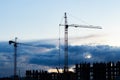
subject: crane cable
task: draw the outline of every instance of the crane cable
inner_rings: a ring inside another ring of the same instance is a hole
[[[60,56],[61,52],[61,31],[60,24],[62,24],[64,17],[64,15],[61,19],[59,26],[59,39],[58,37],[59,43],[58,41],[59,49],[59,54],[58,63],[59,69],[61,66],[61,61],[60,63],[61,54]]]
[[[60,59],[61,47],[60,48],[61,43],[60,40],[61,42],[60,35],[60,25],[59,28],[59,59],[58,57],[59,61],[58,59],[59,63],[59,69],[61,65],[60,63]]]
[[[73,14],[68,13],[68,15],[77,20],[85,24],[90,25],[90,24],[82,19],[79,18],[72,15]]]

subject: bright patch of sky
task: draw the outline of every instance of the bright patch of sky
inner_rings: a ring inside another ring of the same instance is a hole
[[[1,35],[0,41],[7,41],[11,39],[14,39],[14,37],[17,37],[22,40],[30,40],[49,39],[54,39],[52,38],[58,39],[59,35],[59,24],[61,20],[61,19],[64,15],[64,11],[68,13],[68,24],[77,24],[82,25],[80,24],[86,25],[90,24],[91,25],[100,26],[104,29],[100,30],[95,30],[79,28],[69,28],[69,37],[82,37],[92,35],[97,35],[97,39],[96,37],[94,37],[88,41],[88,43],[93,43],[106,44],[118,46],[120,45],[120,40],[119,36],[120,32],[120,22],[119,24],[120,18],[120,0],[74,0],[59,0],[61,1],[55,0],[29,0],[0,0],[0,13],[1,11],[0,18],[0,37]],[[65,28],[61,27],[61,37],[64,37],[64,29]],[[78,38],[77,41],[75,39],[74,43],[79,42],[76,44],[80,44],[79,39]],[[87,43],[85,42],[83,42],[82,44]],[[73,16],[74,16],[75,16],[74,19]],[[77,18],[76,20],[75,17]]]

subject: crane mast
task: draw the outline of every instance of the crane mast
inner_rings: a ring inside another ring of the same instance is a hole
[[[15,41],[9,41],[9,44],[13,44],[14,46],[14,80],[15,80],[15,79],[17,76],[17,56],[16,58],[17,54],[17,38],[16,36]]]
[[[14,66],[14,76],[17,76],[17,71],[16,73],[17,69],[17,58],[16,60],[17,56],[16,58],[17,54],[17,36],[15,39],[14,48],[15,46],[14,50],[15,48],[14,59],[15,63],[14,64],[15,68]]]
[[[66,13],[64,14],[65,24],[59,24],[59,26],[65,26],[64,30],[65,28],[64,39],[64,58],[65,56],[64,61],[64,72],[68,72],[68,68],[69,70],[68,65],[68,27],[75,27],[88,28],[99,29],[103,29],[99,26],[87,25],[80,25],[74,24],[68,25],[67,20],[67,14]]]
[[[65,18],[64,16],[65,20],[65,33],[64,38],[65,36],[64,41],[64,48],[65,46],[64,50],[64,55],[65,53],[64,57],[65,55],[64,64],[64,72],[68,72],[68,29],[67,16],[65,12]]]

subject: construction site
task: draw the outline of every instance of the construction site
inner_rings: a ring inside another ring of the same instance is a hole
[[[68,57],[69,48],[68,37],[68,29],[72,27],[73,28],[80,28],[97,29],[102,29],[102,27],[101,26],[85,25],[72,24],[68,24],[67,18],[67,14],[65,12],[64,17],[64,24],[59,24],[59,26],[64,26],[64,66],[62,66],[63,68],[62,67],[62,72],[60,72],[61,66],[60,68],[60,64],[58,61],[59,66],[56,66],[56,72],[49,72],[45,70],[27,70],[25,71],[25,75],[24,77],[20,77],[17,73],[18,69],[17,68],[18,65],[16,64],[18,63],[17,60],[17,51],[18,51],[17,49],[18,45],[23,45],[28,46],[39,47],[37,46],[29,44],[21,43],[20,44],[17,40],[17,36],[15,39],[16,40],[9,40],[8,44],[13,46],[14,48],[14,73],[13,77],[9,78],[10,77],[0,78],[0,80],[119,80],[120,78],[120,64],[119,60],[118,62],[102,62],[90,63],[86,62],[74,64],[75,68],[74,67],[73,71],[69,71],[69,58],[70,54]],[[59,43],[59,53],[58,53],[60,57],[60,42]],[[88,58],[92,57],[89,54]],[[59,40],[60,41],[60,37]],[[60,61],[60,58],[59,59]]]

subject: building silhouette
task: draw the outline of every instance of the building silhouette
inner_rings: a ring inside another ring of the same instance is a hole
[[[54,73],[48,73],[47,71],[39,70],[41,71],[35,70],[27,70],[26,73],[26,80],[75,80],[76,76],[75,78],[75,73],[71,72],[65,73],[58,73],[52,72]]]
[[[91,76],[93,76],[93,80],[106,80],[106,64],[104,63],[95,63],[94,62],[92,71],[93,75]]]
[[[27,70],[26,73],[26,79],[29,80],[33,79],[38,80],[118,80],[120,77],[120,62],[115,62],[117,63],[111,62],[107,62],[109,63],[100,62],[102,63],[94,63],[92,64],[88,63],[84,63],[76,64],[75,66],[75,70],[74,72],[60,73],[48,73],[47,71],[39,70],[41,71],[35,70]]]
[[[90,80],[90,63],[83,63],[79,64],[76,64],[75,72],[76,76],[76,79],[79,80]]]
[[[84,63],[76,64],[75,67],[76,80],[120,80],[120,62],[119,61],[115,63],[113,62],[103,63],[105,62],[101,63],[94,63],[92,64],[88,63]]]
[[[16,80],[120,80],[120,62],[118,61],[119,62],[114,63],[116,62],[111,62],[103,63],[105,62],[97,63],[92,63],[94,64],[87,63],[83,63],[77,64],[75,65],[74,72],[57,73],[54,72],[50,73],[46,72],[48,71],[40,70],[26,70],[26,74],[24,78],[19,78]],[[0,80],[13,80],[13,78],[7,77],[5,78],[0,78]]]

